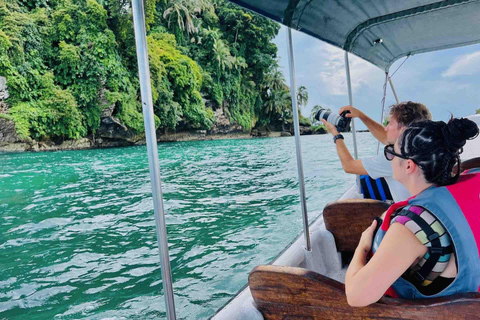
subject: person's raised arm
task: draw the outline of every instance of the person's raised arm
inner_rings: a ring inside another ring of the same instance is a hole
[[[350,105],[349,106],[345,106],[341,108],[339,112],[340,114],[345,111],[349,111],[351,112],[346,114],[346,117],[353,118],[359,118],[367,127],[374,137],[378,140],[383,144],[387,145],[387,135],[385,129],[383,125],[375,121],[366,115],[366,114]]]
[[[355,160],[350,153],[343,140],[344,139],[337,139],[335,143],[336,145],[336,149],[342,165],[342,167],[346,173],[365,175],[368,174],[364,167],[361,160]],[[329,132],[334,136],[338,135],[339,133],[336,127],[332,124],[322,119],[322,121],[326,127]]]
[[[417,258],[421,257],[427,252],[427,248],[423,245],[409,229],[400,223],[395,223],[390,226],[378,249],[367,264],[366,258],[371,249],[373,234],[377,223],[375,220],[371,226],[364,231],[346,274],[345,285],[347,301],[351,306],[358,307],[365,306],[377,302],[394,282],[412,265]]]

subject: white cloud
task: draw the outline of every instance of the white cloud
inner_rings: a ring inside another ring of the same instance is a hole
[[[473,75],[480,72],[480,51],[478,51],[473,53],[460,56],[446,71],[442,73],[442,77],[452,77],[464,75]]]
[[[329,94],[336,95],[343,95],[348,94],[345,66],[344,51],[328,44],[320,43],[313,48],[317,59],[321,64],[321,68],[319,68],[318,78],[327,90]],[[369,63],[351,54],[350,53],[349,58],[352,86],[353,93],[362,85],[369,85],[378,82],[382,76],[381,70]]]

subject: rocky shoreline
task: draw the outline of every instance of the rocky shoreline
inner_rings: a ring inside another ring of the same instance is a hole
[[[134,142],[123,140],[119,140],[99,138],[95,140],[91,138],[84,138],[76,140],[67,140],[61,143],[57,143],[50,141],[38,141],[32,140],[28,141],[6,142],[0,142],[0,152],[39,152],[50,151],[73,150],[77,150],[101,148],[120,147],[139,145],[145,145],[145,139]],[[212,134],[208,134],[203,135],[196,132],[180,132],[157,136],[157,142],[174,142],[193,141],[212,140],[235,139],[243,139],[256,138],[249,133]],[[269,132],[261,135],[261,137],[275,137],[292,136],[287,132]]]
[[[26,140],[22,139],[17,135],[14,122],[4,117],[0,117],[0,152],[23,152],[28,151],[35,152],[69,150],[75,150],[143,145],[146,143],[143,135],[136,134],[130,130],[115,117],[113,115],[113,108],[107,107],[103,112],[99,128],[95,134],[78,140],[53,141],[37,141],[30,139]],[[223,109],[220,108],[215,111],[216,122],[210,130],[188,130],[176,132],[157,132],[157,142],[164,142],[196,141],[203,140],[238,139],[245,139],[257,137],[280,137],[291,136],[293,132],[285,131],[272,131],[265,128],[257,128],[247,132],[240,124],[233,123],[226,117]],[[310,126],[300,126],[301,135],[322,134],[326,132],[323,129],[315,132]]]
[[[119,147],[139,145],[145,145],[145,141],[144,137],[135,136],[129,133],[126,128],[119,127],[121,124],[110,125],[109,130],[104,126],[98,131],[96,136],[91,136],[77,140],[53,141],[48,141],[22,140],[17,136],[13,122],[0,118],[0,152],[35,152],[90,149],[101,148]],[[238,130],[224,130],[220,132],[208,132],[205,130],[195,130],[161,134],[157,134],[157,142],[175,142],[230,139],[245,139],[261,137],[285,137],[292,136],[291,132],[274,131],[270,131],[254,129],[250,132]],[[320,133],[313,133],[309,128],[302,127],[302,135],[318,134]]]

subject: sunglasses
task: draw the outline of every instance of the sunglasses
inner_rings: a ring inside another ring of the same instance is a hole
[[[390,144],[385,146],[384,151],[385,158],[389,161],[392,161],[395,156],[396,156],[402,159],[409,159],[409,158],[395,152],[394,149],[394,145],[392,144]]]

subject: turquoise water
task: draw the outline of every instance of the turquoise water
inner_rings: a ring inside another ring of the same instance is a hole
[[[46,153],[0,154],[0,319],[157,319],[166,317],[151,195],[146,146],[124,148]],[[231,298],[247,281],[248,272],[256,265],[267,263],[302,231],[294,139],[287,138],[203,141],[159,144],[160,165],[164,195],[170,254],[178,319],[206,319]],[[343,173],[330,135],[301,137],[304,165],[308,209],[311,222],[327,202],[335,200],[354,182],[354,177]],[[370,134],[361,132],[358,136],[360,157],[376,154],[376,145]],[[345,135],[351,150],[351,135]]]

